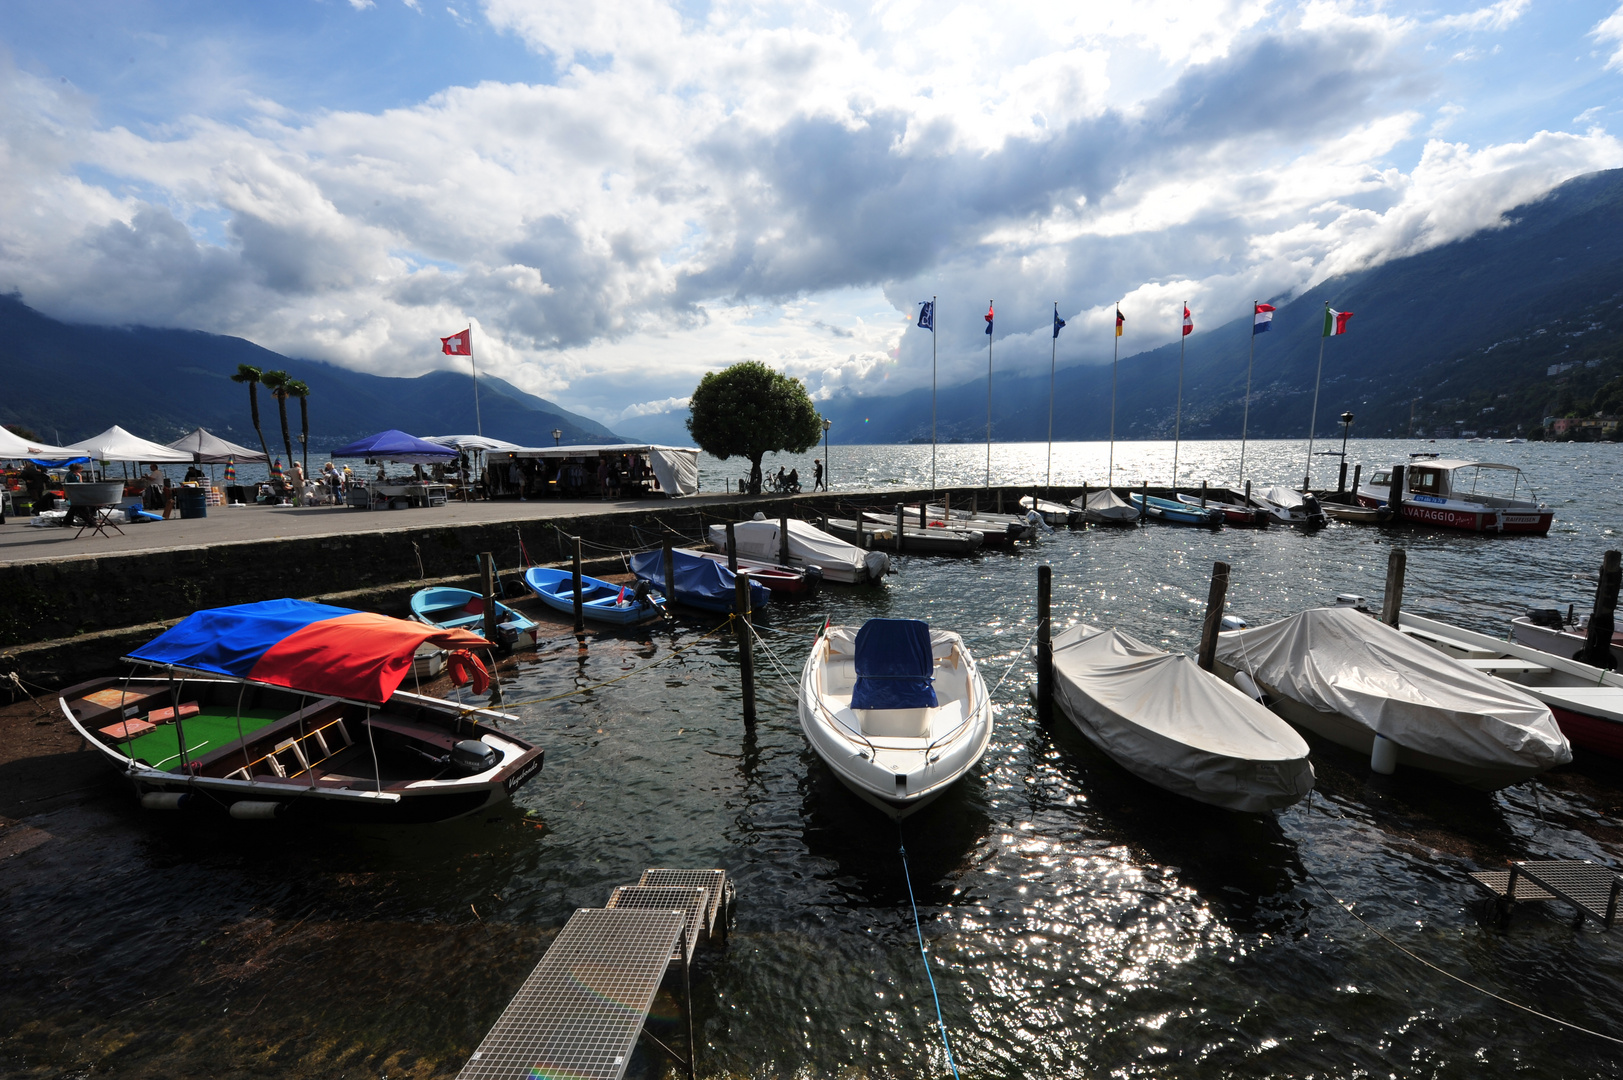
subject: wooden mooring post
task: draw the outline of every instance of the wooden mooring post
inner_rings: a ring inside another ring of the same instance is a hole
[[[585,623],[583,609],[582,554],[582,544],[580,536],[573,537],[572,570],[574,629],[577,634],[585,632]]]
[[[1398,627],[1406,569],[1406,549],[1394,548],[1389,555],[1389,559],[1383,599],[1381,621],[1393,627]],[[1396,476],[1397,469],[1393,469]]]
[[[747,726],[753,726],[756,719],[756,709],[751,610],[750,581],[748,573],[740,573],[735,575],[735,612],[740,624],[737,631],[739,646],[739,658],[743,697],[743,720]]]
[[[1230,565],[1220,561],[1214,563],[1197,662],[1202,669],[1211,671],[1215,661],[1215,651],[1223,617],[1230,574]]]
[[[790,558],[790,551],[788,518],[785,514],[779,518],[780,531],[779,538],[779,561],[781,565],[788,566]]]
[[[665,597],[667,605],[667,610],[676,603],[674,595],[675,589],[674,555],[673,544],[671,540],[667,538],[662,543],[662,564],[664,572],[664,587],[662,591]]]
[[[1201,483],[1200,494],[1200,507],[1204,510],[1207,506],[1207,499],[1208,481],[1203,479]]]
[[[480,583],[483,607],[482,611],[483,615],[482,625],[484,638],[494,644],[499,644],[498,629],[500,620],[496,606],[493,558],[491,553],[487,552],[479,554]]]
[[[1353,480],[1350,495],[1350,505],[1358,506],[1358,491],[1360,486],[1361,476],[1361,463],[1354,465]]]
[[[1244,500],[1246,505],[1248,506],[1252,505],[1251,497],[1252,483],[1250,480],[1246,480],[1244,484]]]
[[[1147,518],[1149,491],[1149,484],[1147,479],[1143,482],[1142,493],[1142,499],[1139,517],[1141,521]]]
[[[1039,721],[1046,723],[1052,719],[1053,675],[1052,669],[1051,604],[1052,572],[1050,565],[1045,564],[1038,567],[1037,677],[1037,709]]]
[[[738,570],[736,540],[734,523],[730,521],[725,525],[726,550],[729,571],[736,575]]]
[[[1604,554],[1594,605],[1588,624],[1585,644],[1576,659],[1602,669],[1610,669],[1616,666],[1610,649],[1615,627],[1615,612],[1623,579],[1623,552],[1608,549]]]
[[[896,549],[898,553],[902,553],[904,540],[904,524],[905,508],[903,504],[899,503],[896,506]]]

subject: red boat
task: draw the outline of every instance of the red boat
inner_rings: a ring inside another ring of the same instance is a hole
[[[736,560],[739,571],[748,573],[749,577],[769,590],[776,596],[807,600],[818,593],[823,579],[822,571],[816,567],[794,567],[741,557]],[[688,549],[674,549],[693,556],[728,565],[727,554]]]
[[[1467,531],[1547,535],[1553,521],[1553,510],[1535,500],[1530,483],[1520,469],[1511,465],[1440,458],[1419,454],[1405,469],[1400,515],[1403,521]],[[1359,502],[1368,507],[1388,505],[1393,467],[1375,472],[1370,484],[1358,491]]]

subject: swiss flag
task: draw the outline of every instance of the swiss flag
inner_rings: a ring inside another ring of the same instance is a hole
[[[1186,336],[1190,334],[1194,328],[1191,315],[1186,303],[1183,308],[1183,315],[1182,334]]]
[[[459,356],[471,356],[471,327],[451,337],[440,338],[444,354]]]

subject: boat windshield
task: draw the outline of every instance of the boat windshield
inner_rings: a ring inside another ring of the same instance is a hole
[[[1456,496],[1513,499],[1534,499],[1532,489],[1521,470],[1515,466],[1487,463],[1475,463],[1453,470],[1452,491]]]

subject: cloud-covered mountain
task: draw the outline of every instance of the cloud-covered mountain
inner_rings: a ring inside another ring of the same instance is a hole
[[[1321,341],[1326,346],[1317,431],[1339,431],[1336,416],[1351,409],[1365,435],[1405,434],[1413,401],[1422,428],[1461,419],[1468,427],[1535,426],[1560,395],[1547,367],[1578,356],[1603,373],[1623,373],[1617,348],[1585,349],[1587,342],[1623,342],[1623,169],[1577,178],[1506,215],[1509,223],[1433,249],[1328,280],[1279,305],[1271,331],[1257,337],[1249,431],[1258,438],[1307,435]],[[1227,438],[1241,435],[1251,321],[1248,302],[1237,319],[1195,306],[1196,332],[1185,341],[1182,435],[1189,438]],[[1116,433],[1123,438],[1167,438],[1173,434],[1177,395],[1177,344],[1122,357],[1118,370]],[[897,442],[929,439],[930,405],[927,388],[889,397],[838,395],[821,405],[835,423],[830,436],[841,442]],[[1054,430],[1056,439],[1103,439],[1110,433],[1111,367],[1108,363],[1066,364],[1058,370]],[[1049,379],[1045,371],[999,369],[993,380],[993,436],[1000,441],[1044,440],[1048,431]],[[941,440],[979,441],[986,436],[986,383],[982,377],[942,387],[936,406]],[[1347,334],[1325,341],[1321,333],[1325,305],[1355,313]],[[1150,313],[1123,305],[1130,323]],[[1177,318],[1177,308],[1158,314],[1169,323]],[[1072,327],[1059,338],[1070,350]]]
[[[34,428],[46,440],[76,441],[118,424],[144,437],[165,443],[199,425],[242,445],[256,445],[246,387],[229,380],[239,364],[286,371],[310,385],[311,449],[329,449],[378,430],[397,428],[419,435],[472,433],[476,426],[473,376],[464,372],[437,371],[410,378],[387,377],[286,357],[239,338],[194,331],[65,324],[31,310],[17,298],[0,297],[0,421]],[[532,446],[553,444],[552,430],[559,429],[565,442],[621,442],[620,436],[601,425],[520,390],[496,377],[480,376],[478,409],[485,435]],[[280,455],[280,422],[275,400],[262,387],[259,392],[262,430],[273,453]],[[288,402],[295,452],[299,430],[298,402]]]

